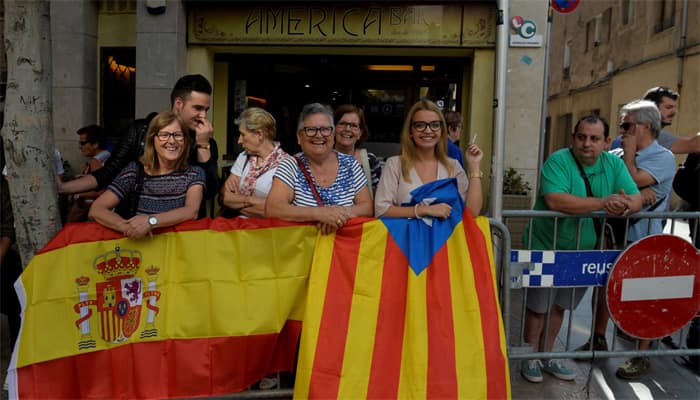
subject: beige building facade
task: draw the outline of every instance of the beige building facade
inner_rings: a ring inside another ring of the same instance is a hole
[[[567,14],[554,14],[552,26],[551,53],[547,106],[547,131],[544,145],[545,155],[569,144],[573,126],[580,117],[590,113],[596,113],[607,119],[611,125],[611,136],[615,137],[619,134],[615,127],[619,121],[618,110],[628,102],[642,97],[647,89],[657,86],[665,86],[679,92],[678,112],[672,125],[666,130],[680,136],[694,136],[700,129],[700,2],[693,0],[599,0],[582,2],[575,11]]]
[[[499,25],[498,3],[494,0],[436,1],[415,2],[395,1],[314,1],[236,1],[67,0],[51,3],[53,50],[54,143],[75,172],[85,160],[78,150],[76,129],[96,122],[106,127],[115,143],[132,120],[169,107],[169,92],[179,76],[190,73],[204,74],[214,86],[210,115],[219,147],[219,163],[226,166],[237,153],[237,127],[232,122],[243,107],[262,104],[275,111],[279,133],[293,137],[284,127],[296,123],[299,106],[303,101],[337,102],[346,101],[365,106],[371,115],[369,148],[382,157],[398,152],[398,136],[405,111],[422,96],[434,99],[447,110],[459,110],[465,118],[461,146],[473,140],[486,152],[482,167],[487,178],[495,165],[513,167],[524,173],[534,188],[536,182],[544,75],[545,38],[535,45],[511,46],[508,50],[506,82],[505,156],[494,156],[494,104],[505,100],[496,98],[496,32]],[[534,26],[538,37],[545,36],[547,2],[510,0],[508,13]],[[319,78],[308,83],[319,97],[306,95],[305,88],[291,86],[307,78]],[[510,20],[503,21],[510,37],[517,32]],[[278,97],[284,95],[285,103],[274,109]],[[484,194],[489,193],[489,179],[484,179]]]

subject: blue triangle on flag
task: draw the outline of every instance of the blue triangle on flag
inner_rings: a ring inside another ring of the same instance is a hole
[[[464,203],[458,189],[456,178],[448,178],[431,182],[414,189],[411,193],[411,201],[401,206],[413,206],[425,200],[436,199],[431,203],[446,203],[451,205],[452,209],[449,218],[445,219],[432,218],[432,228],[423,219],[407,218],[394,218],[384,217],[380,218],[387,228],[391,236],[408,260],[410,267],[417,276],[431,263],[434,255],[445,243],[461,220],[464,209]]]

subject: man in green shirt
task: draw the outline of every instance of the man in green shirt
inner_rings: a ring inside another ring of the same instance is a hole
[[[577,122],[572,137],[572,146],[552,153],[542,167],[540,190],[534,209],[557,211],[569,214],[587,214],[597,211],[603,211],[610,215],[625,215],[639,211],[642,207],[642,199],[636,186],[622,160],[606,151],[610,141],[608,124],[598,116],[590,115],[582,118]],[[525,339],[533,348],[534,352],[551,352],[563,319],[564,309],[571,307],[571,296],[574,295],[573,308],[577,307],[586,289],[554,289],[528,289],[527,310],[525,321]],[[589,217],[581,221],[580,237],[577,241],[580,217],[558,218],[555,237],[555,220],[550,218],[536,218],[532,220],[532,240],[529,248],[540,250],[596,249],[597,237],[594,221]],[[547,360],[544,364],[538,359],[522,361],[521,374],[530,382],[542,382],[542,370],[564,380],[573,380],[576,374],[557,360]],[[544,331],[547,313],[551,313],[546,344]],[[554,303],[550,310],[547,304],[551,290]],[[529,229],[525,228],[524,243],[529,243]],[[591,187],[588,191],[586,179]]]

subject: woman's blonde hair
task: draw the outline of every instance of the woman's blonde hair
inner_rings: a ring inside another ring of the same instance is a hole
[[[254,132],[260,130],[263,132],[265,138],[271,141],[275,140],[276,132],[276,119],[268,112],[262,108],[252,107],[243,111],[234,122],[236,125],[243,126],[248,131]]]
[[[148,128],[145,143],[144,152],[140,159],[145,168],[151,171],[157,170],[160,166],[156,152],[154,142],[158,133],[162,129],[174,122],[177,122],[184,137],[183,144],[183,151],[180,156],[176,161],[175,170],[180,171],[187,169],[188,165],[188,161],[191,145],[191,136],[183,120],[177,115],[170,111],[165,111],[156,115],[151,121]]]
[[[423,110],[435,112],[438,116],[440,121],[440,139],[435,148],[435,155],[438,161],[444,165],[450,175],[452,174],[452,163],[449,162],[447,154],[447,127],[443,114],[437,105],[431,101],[426,99],[421,99],[411,107],[404,122],[401,134],[400,144],[401,150],[400,158],[401,162],[402,175],[405,181],[410,182],[410,170],[414,165],[417,158],[417,153],[415,144],[411,136],[411,132],[414,114],[419,111]]]

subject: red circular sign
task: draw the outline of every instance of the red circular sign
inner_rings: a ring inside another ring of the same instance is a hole
[[[552,8],[561,13],[567,13],[573,11],[579,4],[580,0],[551,0],[551,4]]]
[[[686,325],[697,313],[700,308],[700,252],[684,239],[672,235],[660,234],[646,237],[629,246],[618,258],[609,273],[606,289],[608,310],[612,319],[622,331],[632,336],[643,339],[655,339],[669,335]]]

